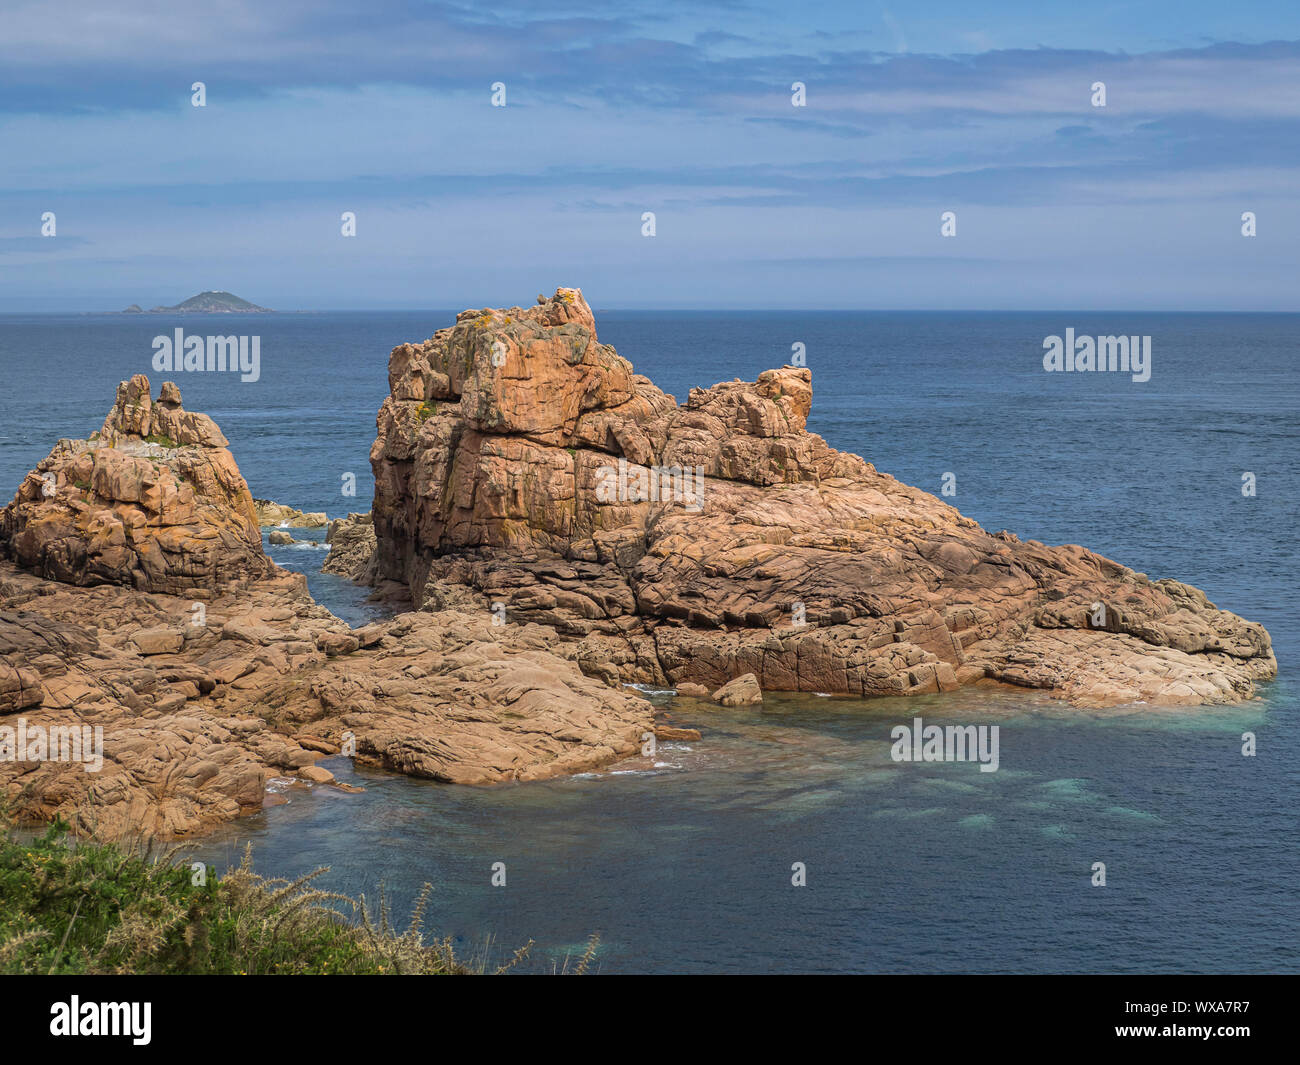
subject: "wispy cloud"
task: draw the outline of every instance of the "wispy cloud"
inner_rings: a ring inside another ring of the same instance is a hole
[[[428,303],[427,280],[451,260],[457,284],[499,284],[501,259],[531,256],[535,272],[570,260],[617,285],[604,300],[670,298],[679,278],[723,300],[729,288],[706,263],[725,263],[738,291],[772,284],[773,263],[790,269],[784,290],[854,293],[853,270],[885,294],[923,281],[924,263],[941,261],[947,284],[970,283],[973,300],[998,283],[1003,307],[1032,296],[1046,276],[1040,264],[1064,244],[1102,256],[1099,233],[1119,242],[1110,267],[1159,300],[1155,269],[1193,270],[1220,263],[1243,209],[1260,214],[1260,238],[1230,246],[1250,258],[1218,288],[1233,306],[1274,298],[1268,270],[1282,270],[1300,232],[1294,200],[1300,140],[1300,13],[1236,5],[1242,39],[1227,41],[1220,5],[1161,2],[1113,28],[1106,42],[1068,6],[1035,7],[1034,17],[978,18],[955,0],[930,7],[831,2],[810,16],[776,0],[671,6],[639,0],[544,5],[511,0],[483,8],[458,3],[216,0],[194,8],[147,0],[107,6],[92,0],[11,3],[0,48],[0,244],[9,309],[38,293],[116,301],[150,272],[200,278],[208,261],[260,303],[307,306],[338,301]],[[1069,275],[1055,305],[1113,289],[1085,270]],[[939,210],[959,212],[957,243],[936,247]],[[358,238],[346,244],[337,229],[342,210],[360,213]],[[45,210],[58,212],[59,237],[36,238]],[[659,213],[659,237],[640,238],[640,215]],[[490,84],[507,83],[508,107],[490,106]],[[192,82],[206,82],[207,107],[190,107]],[[140,267],[96,277],[106,258]],[[806,85],[807,107],[792,107],[792,83]],[[1095,81],[1107,84],[1106,107],[1090,103]],[[1142,233],[1114,236],[1120,222]]]

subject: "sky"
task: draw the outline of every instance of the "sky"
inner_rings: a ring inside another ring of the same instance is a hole
[[[272,309],[409,309],[522,304],[561,285],[581,287],[596,308],[1297,310],[1300,245],[1300,3],[1201,0],[828,3],[638,0],[563,3],[294,0],[0,0],[0,312],[97,311],[175,303],[202,290],[225,289]],[[943,212],[955,214],[955,236],[940,234]],[[193,83],[204,82],[207,105],[193,107]],[[1255,213],[1256,236],[1241,235],[1245,211]],[[343,236],[343,212],[355,213],[356,236]],[[1094,106],[1094,83],[1105,83],[1106,106]],[[505,106],[493,106],[493,84],[505,84]],[[55,235],[41,235],[45,213],[54,213]]]

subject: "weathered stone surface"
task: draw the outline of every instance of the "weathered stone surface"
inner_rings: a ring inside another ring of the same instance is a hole
[[[311,765],[300,769],[298,774],[301,778],[317,784],[324,784],[333,783],[335,778],[332,772],[320,766]]]
[[[330,544],[330,550],[322,567],[323,571],[367,581],[372,574],[376,540],[371,515],[351,513],[346,518],[330,521],[327,527],[326,542]]]
[[[594,769],[638,752],[642,735],[654,725],[650,702],[584,675],[575,664],[549,652],[553,633],[536,625],[493,627],[490,613],[410,613],[354,631],[310,599],[301,576],[285,574],[222,593],[206,604],[206,625],[192,626],[191,600],[111,586],[79,587],[49,581],[0,562],[0,714],[23,711],[28,724],[102,727],[104,766],[97,774],[70,763],[0,761],[0,796],[21,819],[44,820],[60,814],[84,832],[96,828],[104,835],[188,836],[261,807],[270,777],[296,773],[307,778],[317,751],[338,752],[350,734],[358,762],[441,781],[478,784],[535,779]],[[142,647],[174,646],[177,632],[187,635],[173,653],[145,655]]]
[[[327,526],[328,518],[326,512],[304,512],[292,507],[264,499],[253,499],[257,523],[263,527],[315,528]]]
[[[415,604],[463,605],[457,586],[505,607],[509,618],[548,625],[561,636],[554,649],[606,681],[717,686],[743,673],[754,673],[763,689],[895,695],[945,691],[963,684],[997,682],[1040,688],[1079,704],[1228,702],[1244,698],[1277,669],[1267,631],[1209,603],[1200,592],[1176,581],[1155,581],[1075,545],[1051,547],[1004,532],[991,534],[937,498],[900,483],[858,456],[837,452],[805,427],[812,399],[810,371],[791,366],[697,390],[680,407],[597,338],[594,319],[579,290],[561,289],[532,307],[467,312],[427,341],[395,348],[371,457],[375,480],[373,556],[336,557],[331,567],[379,585],[397,581]]]
[[[184,641],[184,631],[178,628],[162,627],[156,628],[142,629],[132,634],[132,639],[141,655],[173,654],[180,650]]]
[[[0,555],[41,576],[78,585],[117,584],[149,591],[204,596],[235,581],[262,579],[276,570],[263,551],[250,494],[221,433],[207,416],[182,410],[177,386],[167,382],[157,403],[150,401],[148,378],[138,375],[119,386],[115,404],[100,430],[87,441],[62,440],[23,482],[11,503],[0,512]]]
[[[247,486],[202,416],[179,418],[179,390],[168,384],[151,403],[147,379],[127,381],[99,437],[79,444],[61,443],[1,516],[14,561],[0,561],[0,714],[21,713],[31,728],[102,729],[103,765],[90,773],[83,762],[0,757],[0,798],[22,820],[63,816],[78,829],[112,837],[133,835],[186,836],[262,807],[269,778],[287,773],[324,783],[331,775],[313,764],[317,753],[355,749],[357,761],[437,780],[479,784],[541,778],[597,768],[636,752],[654,717],[648,701],[607,686],[551,652],[552,632],[535,625],[495,626],[490,611],[407,614],[354,631],[309,598],[304,577],[277,570],[264,556]],[[174,447],[150,442],[161,409],[173,430],[207,442]],[[85,471],[103,470],[104,484],[77,485]],[[52,566],[53,546],[78,565]],[[214,544],[206,554],[190,541]]]
[[[700,731],[696,729],[657,724],[654,731],[656,740],[673,741],[697,741],[702,738]]]
[[[332,657],[343,654],[348,654],[358,649],[360,642],[356,636],[348,632],[322,632],[316,637],[317,648]]]
[[[43,702],[44,693],[39,674],[0,661],[0,714],[8,714],[38,706]]]
[[[711,698],[721,705],[731,707],[751,705],[762,702],[762,693],[756,676],[752,673],[747,673],[730,681],[712,694]]]

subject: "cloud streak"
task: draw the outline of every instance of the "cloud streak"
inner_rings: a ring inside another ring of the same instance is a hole
[[[1291,38],[1186,43],[1220,17],[1199,0],[1154,11],[1148,24],[1129,24],[1110,48],[1076,46],[1088,36],[1059,11],[975,25],[961,5],[938,3],[928,12],[831,2],[809,23],[783,4],[727,2],[676,10],[634,0],[547,6],[510,1],[486,10],[453,3],[384,0],[364,10],[337,0],[269,4],[220,0],[191,9],[152,0],[109,6],[90,0],[20,1],[9,10],[0,60],[0,252],[7,270],[30,269],[0,300],[10,310],[39,290],[73,302],[113,288],[92,272],[107,259],[173,276],[197,257],[219,261],[232,288],[243,271],[257,303],[311,305],[310,293],[416,306],[427,301],[423,280],[384,268],[385,261],[419,264],[419,255],[456,257],[459,277],[490,279],[507,246],[535,262],[598,263],[616,287],[605,301],[676,291],[661,270],[694,280],[694,292],[734,298],[707,263],[724,263],[758,295],[778,263],[792,272],[784,290],[826,288],[825,270],[868,275],[890,263],[912,278],[932,260],[982,294],[996,281],[1008,307],[1041,284],[1025,272],[1049,239],[1082,247],[1112,219],[1144,230],[1123,268],[1152,290],[1164,247],[1179,248],[1182,274],[1224,260],[1220,242],[1247,208],[1263,220],[1250,268],[1221,281],[1226,306],[1258,301],[1268,269],[1281,270],[1300,231],[1292,200],[1300,163],[1300,42]],[[1071,277],[1056,305],[1114,290],[1083,272]],[[957,210],[959,249],[936,247],[938,211]],[[339,244],[338,218],[345,209],[361,215],[357,243]],[[661,217],[656,243],[639,239],[639,216],[650,209]],[[49,242],[36,236],[42,211],[57,211],[60,236]],[[208,107],[190,107],[190,83],[207,83]],[[490,84],[507,83],[508,107],[490,106]],[[1107,83],[1107,107],[1090,105],[1093,82]],[[793,82],[807,85],[807,107],[791,107]],[[1300,36],[1283,14],[1266,27]],[[1241,23],[1266,29],[1248,4]],[[1180,36],[1154,47],[1156,33]]]

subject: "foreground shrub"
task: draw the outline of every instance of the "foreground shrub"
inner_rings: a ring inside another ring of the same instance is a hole
[[[151,845],[130,846],[69,839],[66,825],[57,821],[41,838],[24,844],[9,831],[0,841],[0,972],[71,974],[128,973],[211,974],[458,974],[472,971],[456,959],[450,940],[425,941],[421,925],[430,887],[426,884],[405,931],[399,934],[392,927],[385,904],[372,915],[363,896],[357,900],[311,887],[324,868],[291,882],[264,878],[252,871],[250,850],[239,867],[220,878],[209,872],[204,883],[193,884],[190,868],[177,863],[175,849],[156,856]],[[514,966],[528,954],[525,946],[499,972]]]

